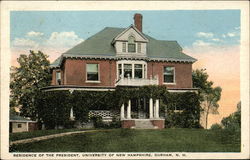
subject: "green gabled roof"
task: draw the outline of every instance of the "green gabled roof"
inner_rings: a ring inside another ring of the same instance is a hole
[[[87,39],[81,43],[70,49],[64,53],[57,59],[51,64],[51,67],[58,67],[61,63],[63,57],[85,57],[83,56],[90,57],[109,57],[116,58],[116,54],[114,46],[112,44],[113,39],[126,29],[127,28],[117,28],[107,27],[102,30],[91,37]],[[145,34],[144,35],[149,41],[147,45],[147,56],[148,60],[152,60],[157,59],[157,60],[176,61],[184,61],[193,62],[197,60],[183,53],[181,48],[177,41],[173,41],[157,40]]]
[[[147,57],[152,58],[163,58],[179,60],[187,60],[194,61],[197,60],[187,55],[182,52],[182,48],[180,46],[177,41],[171,41],[161,40],[157,40],[147,35],[146,36],[149,40],[149,42],[147,46]]]
[[[124,28],[114,28],[106,27],[101,31],[81,43],[77,45],[71,49],[65,52],[64,55],[89,55],[108,56],[115,56],[115,48],[111,45],[113,38],[114,38],[124,30]]]

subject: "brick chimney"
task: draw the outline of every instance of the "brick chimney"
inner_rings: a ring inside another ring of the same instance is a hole
[[[134,25],[141,33],[142,31],[142,20],[143,16],[141,14],[137,13],[134,15]]]

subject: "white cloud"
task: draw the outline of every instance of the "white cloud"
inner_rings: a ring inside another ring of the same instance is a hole
[[[231,37],[235,37],[236,35],[236,33],[230,32],[226,34],[228,35],[226,36]]]
[[[212,43],[205,42],[201,40],[196,40],[193,44],[194,48],[196,46],[200,47],[201,46],[210,46],[211,44]]]
[[[213,38],[212,41],[219,42],[222,40],[218,38]]]
[[[76,33],[72,31],[70,32],[55,32],[51,33],[50,37],[49,38],[46,43],[47,46],[60,47],[72,47],[77,44],[83,41],[83,39],[79,37],[75,34]]]
[[[40,32],[31,31],[27,33],[26,36],[29,37],[39,37],[44,35],[44,33]]]
[[[199,32],[196,34],[198,37],[211,38],[215,35],[213,33],[209,32]]]
[[[45,39],[45,37],[41,37],[45,34],[44,33],[31,31],[27,33],[26,34],[25,38],[15,38],[11,43],[13,49],[33,49],[40,50],[47,49],[52,50],[50,49],[57,50],[61,50],[62,48],[67,49],[69,49],[74,46],[83,41],[83,39],[79,37],[76,33],[72,31],[70,32],[52,32],[48,39]]]
[[[13,42],[12,43],[14,47],[19,48],[30,48],[32,49],[38,47],[39,45],[38,43],[32,40],[23,38],[15,38]]]
[[[236,27],[233,29],[237,30],[240,30],[240,26]]]

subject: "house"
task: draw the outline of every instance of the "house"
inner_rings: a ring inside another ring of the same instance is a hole
[[[192,84],[192,64],[197,60],[183,53],[181,46],[176,41],[158,40],[150,36],[143,33],[142,15],[138,13],[134,15],[134,25],[131,25],[127,28],[115,28],[107,27],[64,53],[51,64],[52,72],[52,81],[51,86],[44,88],[48,91],[59,90],[68,90],[72,92],[76,90],[103,91],[111,91],[120,86],[127,87],[138,87],[148,85],[165,85],[169,92],[181,92],[194,91]],[[143,99],[135,100],[130,99],[127,103],[122,105],[120,109],[120,116],[122,123],[122,127],[127,128],[132,128],[141,125],[148,126],[152,124],[152,128],[164,128],[164,120],[159,115],[159,99]],[[131,112],[135,107],[138,114],[137,118],[131,118]],[[109,112],[104,114],[110,114]]]
[[[37,122],[17,115],[11,113],[10,116],[9,124],[10,122],[9,128],[9,132],[12,133],[21,132],[25,132],[37,130]]]

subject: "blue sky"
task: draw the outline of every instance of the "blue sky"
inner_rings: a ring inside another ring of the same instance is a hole
[[[125,28],[132,24],[133,24],[133,17],[134,13],[141,13],[143,16],[143,32],[157,39],[166,40],[177,40],[182,47],[189,47],[193,45],[206,45],[210,44],[219,45],[236,45],[239,43],[240,23],[240,10],[191,10],[187,11],[181,10],[168,11],[162,10],[164,11],[15,11],[11,12],[11,44],[16,47],[21,46],[22,42],[27,39],[37,43],[50,39],[53,33],[57,32],[56,36],[62,32],[66,33],[71,32],[74,38],[79,38],[74,41],[77,42],[86,39],[106,27],[120,27]],[[31,32],[35,33],[29,35],[40,35],[40,37],[28,36]]]

